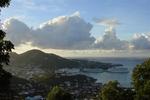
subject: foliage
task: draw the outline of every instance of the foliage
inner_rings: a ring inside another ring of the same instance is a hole
[[[121,100],[134,100],[134,98],[135,92],[130,88],[125,88],[124,90],[122,87],[120,93],[121,91]]]
[[[60,87],[56,86],[54,87],[53,88],[49,93],[47,99],[48,100],[72,100],[72,98],[71,94],[68,93],[61,89]]]
[[[9,62],[9,57],[10,59],[9,55],[11,51],[14,47],[14,46],[10,41],[4,40],[4,38],[6,34],[4,31],[0,30],[0,67],[2,68],[3,63],[4,64],[8,64]]]
[[[9,6],[11,0],[0,0],[0,7],[5,7]]]
[[[100,100],[118,100],[119,97],[120,99],[120,94],[118,86],[118,82],[116,81],[112,81],[108,82],[108,84],[105,84],[102,89],[100,95]]]
[[[116,81],[110,81],[106,84],[105,84],[101,90],[99,97],[100,100],[133,100],[133,96],[134,94],[132,90],[130,89],[126,89],[119,87],[119,83]]]
[[[133,71],[132,77],[133,83],[133,85],[135,89],[136,93],[136,98],[134,99],[139,100],[150,100],[150,59],[147,60],[143,63],[139,65],[137,65]]]
[[[9,90],[10,82],[10,78],[12,77],[11,73],[8,72],[2,69],[0,69],[0,92],[5,92]]]
[[[10,55],[9,57],[9,55],[11,51],[14,47],[14,46],[10,41],[6,40],[4,40],[6,33],[4,31],[0,30],[0,92],[4,92],[2,91],[6,92],[4,91],[10,88],[9,87],[11,75],[10,73],[5,71],[3,68],[3,64],[8,64],[9,62]],[[0,1],[0,5],[1,9],[3,7],[7,7],[9,5],[10,1],[11,0],[2,0]]]
[[[14,46],[11,42],[11,41],[4,40],[6,33],[2,30],[0,30],[0,71],[1,71],[3,64],[7,64],[8,66],[9,61],[9,57],[10,59],[9,55],[11,51],[14,47]],[[7,7],[9,5],[10,1],[11,0],[1,0],[0,3],[0,7],[2,8],[3,7]]]
[[[37,82],[46,82],[52,78],[56,76],[52,73],[44,73],[40,75],[33,75],[33,76],[30,80]]]

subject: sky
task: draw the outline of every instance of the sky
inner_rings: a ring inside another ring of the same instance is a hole
[[[9,7],[2,9],[1,13],[2,27],[7,33],[7,38],[11,40],[15,45],[15,51],[19,53],[32,49],[38,49],[42,50],[46,52],[50,52],[58,54],[64,56],[150,56],[150,19],[149,21],[150,15],[150,0],[12,0]]]

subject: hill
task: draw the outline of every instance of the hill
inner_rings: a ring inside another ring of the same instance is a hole
[[[68,68],[77,67],[79,64],[77,62],[69,59],[66,59],[54,54],[45,53],[39,50],[31,50],[29,51],[28,51],[22,54],[18,55],[17,55],[13,53],[11,56],[11,63],[12,65],[10,66],[27,67],[32,67],[32,66],[44,69],[47,69],[45,70],[49,69],[51,70],[61,68],[70,67]]]
[[[13,75],[28,79],[33,78],[31,77],[38,76],[48,74],[48,75],[53,74],[55,70],[63,68],[97,68],[107,69],[111,67],[116,66],[110,63],[105,63],[93,61],[84,60],[74,59],[67,59],[54,54],[46,53],[39,50],[36,50],[34,49],[21,54],[13,53],[10,54],[10,65],[5,67],[4,68],[8,71],[12,73]]]

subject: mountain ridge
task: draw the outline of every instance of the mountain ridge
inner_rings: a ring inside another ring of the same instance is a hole
[[[5,69],[14,75],[19,77],[28,79],[33,77],[34,76],[38,76],[47,74],[51,74],[55,72],[57,70],[63,68],[76,68],[80,69],[85,68],[100,68],[105,70],[114,66],[116,66],[110,63],[105,63],[93,61],[77,59],[70,59],[64,58],[55,54],[47,53],[41,51],[36,49],[32,49],[34,50],[30,50],[21,54],[13,53],[10,54],[10,63],[9,65],[4,67]]]

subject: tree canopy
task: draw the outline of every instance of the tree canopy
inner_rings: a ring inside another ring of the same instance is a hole
[[[11,51],[14,47],[14,46],[11,42],[11,41],[4,40],[4,38],[6,34],[4,31],[0,30],[0,68],[2,68],[3,64],[8,64],[9,62],[9,55]]]
[[[48,100],[73,100],[71,94],[70,94],[66,92],[61,88],[57,86],[53,87],[53,88],[49,93],[47,99]]]
[[[9,57],[10,59],[9,55],[12,49],[14,49],[14,46],[11,41],[5,40],[4,39],[6,35],[6,33],[2,30],[0,28],[0,69],[2,69],[3,64],[7,64],[8,66],[9,61]],[[11,0],[1,0],[0,3],[0,8],[9,6]]]
[[[3,64],[7,64],[8,66],[9,61],[9,57],[10,59],[9,55],[12,49],[14,49],[14,46],[11,41],[5,40],[4,39],[6,35],[6,33],[2,30],[0,30],[0,69],[2,69]],[[1,9],[2,7],[6,7],[10,4],[10,0],[1,0],[0,5]]]
[[[133,83],[134,89],[135,87],[136,95],[136,100],[150,100],[150,59],[146,60],[144,63],[137,65],[133,71],[132,77]]]
[[[100,96],[100,100],[119,100],[120,96],[120,92],[118,87],[119,83],[116,81],[109,81],[108,83],[104,85],[101,91]]]
[[[8,7],[9,5],[11,0],[1,0],[0,3],[0,7]]]
[[[116,81],[109,81],[108,83],[103,86],[100,92],[99,99],[102,100],[133,100],[133,98],[134,92],[130,89],[125,89],[121,87],[120,86],[118,82]]]
[[[6,33],[2,30],[0,28],[0,92],[4,92],[6,89],[10,89],[9,88],[10,79],[12,75],[8,72],[3,69],[3,64],[7,64],[8,66],[10,56],[9,55],[11,51],[14,47],[14,45],[10,42],[12,41],[6,40],[4,39],[6,35]],[[5,7],[7,7],[9,5],[10,1],[11,0],[1,0],[0,3],[0,8]]]

